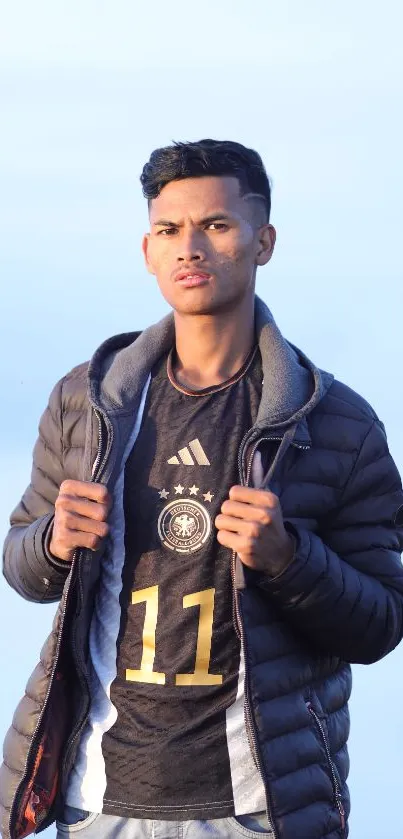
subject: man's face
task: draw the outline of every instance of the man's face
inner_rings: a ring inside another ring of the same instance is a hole
[[[264,265],[270,258],[275,244],[275,230],[265,222],[263,203],[260,199],[240,195],[239,181],[234,177],[219,177],[207,176],[170,182],[150,204],[150,233],[143,239],[143,249],[148,270],[156,276],[162,294],[174,310],[181,314],[210,314],[231,309],[248,295],[253,295],[257,265]]]

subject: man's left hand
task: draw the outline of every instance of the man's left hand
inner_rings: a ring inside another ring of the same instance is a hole
[[[295,550],[295,540],[285,529],[281,507],[278,497],[269,491],[234,485],[230,490],[228,499],[222,505],[220,514],[214,520],[218,531],[217,538],[219,543],[236,552],[244,564],[252,569],[266,573],[271,576],[278,576],[292,560]]]

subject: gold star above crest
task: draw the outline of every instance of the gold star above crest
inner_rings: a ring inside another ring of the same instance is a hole
[[[174,487],[175,490],[175,494],[180,494],[181,496],[184,490],[184,487],[180,484]]]
[[[196,496],[199,490],[199,487],[196,487],[194,484],[193,486],[189,488],[189,492],[191,496]]]
[[[214,498],[214,493],[213,495],[210,491],[202,495],[205,501],[211,503],[213,496]]]
[[[164,487],[159,493],[160,498],[163,499],[167,499],[167,498],[169,495],[169,491],[167,491]]]

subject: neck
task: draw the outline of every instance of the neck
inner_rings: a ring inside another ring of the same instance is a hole
[[[185,315],[175,312],[176,360],[174,368],[175,376],[179,383],[193,389],[200,389],[221,384],[235,374],[243,364],[254,343],[254,298],[244,300],[236,309],[211,315]]]

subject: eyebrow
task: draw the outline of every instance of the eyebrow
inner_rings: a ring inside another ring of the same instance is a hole
[[[198,224],[203,226],[209,224],[219,221],[233,221],[233,217],[227,213],[222,212],[218,213],[215,213],[200,220]],[[176,227],[181,226],[181,222],[176,222],[166,219],[161,218],[153,222],[153,226]]]

